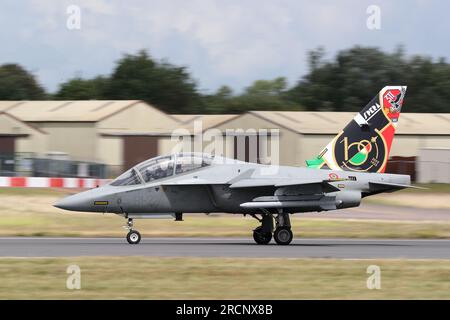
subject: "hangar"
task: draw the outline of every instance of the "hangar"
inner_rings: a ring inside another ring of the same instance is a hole
[[[178,120],[154,107],[141,101],[135,100],[103,101],[95,100],[87,101],[0,101],[0,110],[34,127],[47,133],[46,142],[39,143],[43,148],[37,149],[25,146],[20,148],[15,152],[35,152],[42,156],[51,153],[59,153],[66,154],[68,159],[80,161],[91,161],[108,164],[111,174],[122,171],[124,166],[129,167],[144,159],[155,156],[159,153],[159,136],[170,135],[171,128],[176,127]]]
[[[17,154],[22,152],[41,153],[46,150],[46,144],[47,134],[46,132],[15,117],[10,114],[0,111],[0,175],[11,175],[15,168],[14,163]]]

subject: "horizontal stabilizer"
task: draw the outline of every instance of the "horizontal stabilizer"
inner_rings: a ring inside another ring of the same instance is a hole
[[[404,184],[391,183],[383,182],[369,182],[370,190],[373,192],[391,192],[407,188],[420,189],[428,189],[426,188]]]

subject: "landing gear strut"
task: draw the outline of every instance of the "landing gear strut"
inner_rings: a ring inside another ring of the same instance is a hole
[[[293,234],[291,230],[291,226],[290,222],[289,213],[279,213],[276,218],[276,228],[274,234],[274,239],[277,244],[282,245],[286,245],[290,244],[293,239]]]
[[[129,218],[128,217],[127,225],[124,227],[129,230],[128,234],[127,234],[126,238],[129,244],[137,244],[139,243],[141,239],[141,235],[140,234],[137,230],[133,230],[133,219]]]
[[[255,218],[259,221],[261,222],[261,226],[260,226],[253,230],[253,236],[254,240],[257,244],[264,245],[268,244],[271,240],[272,239],[273,223],[273,219],[272,215],[268,214],[263,214],[262,219],[258,219],[256,216],[252,216]]]

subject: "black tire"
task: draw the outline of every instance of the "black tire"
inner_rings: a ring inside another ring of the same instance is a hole
[[[141,240],[141,236],[139,232],[135,230],[131,230],[127,235],[126,238],[129,244],[138,244]]]
[[[264,245],[268,244],[270,242],[272,238],[272,234],[269,232],[263,232],[262,227],[263,226],[258,226],[253,232],[253,236],[254,240],[257,244]]]
[[[279,227],[281,228],[277,228],[274,233],[274,238],[275,242],[279,245],[289,245],[293,239],[293,234],[291,230],[291,228],[287,227]]]

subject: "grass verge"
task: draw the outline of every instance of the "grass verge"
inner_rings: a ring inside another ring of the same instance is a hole
[[[76,257],[74,258],[39,258],[27,259],[5,258],[0,259],[0,273],[2,277],[0,299],[194,299],[450,299],[450,260],[357,260],[317,259],[261,259],[239,258],[171,258],[141,257]],[[67,290],[66,285],[67,276],[66,268],[74,263],[81,268],[81,290]],[[366,272],[369,265],[378,265],[381,269],[381,290],[367,290],[366,281],[369,276]]]

